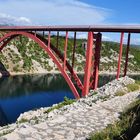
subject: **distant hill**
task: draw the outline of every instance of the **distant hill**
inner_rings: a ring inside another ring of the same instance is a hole
[[[0,23],[0,26],[14,26],[14,24],[6,23]]]
[[[25,37],[21,37],[23,38],[18,38],[8,44],[8,46],[2,50],[2,53],[0,53],[0,61],[5,67],[9,72],[14,73],[22,72],[23,73],[29,73],[27,72],[33,73],[37,73],[54,72],[58,71],[57,67],[55,65],[45,52],[32,40],[29,39]],[[119,44],[120,43],[103,41],[102,43],[100,70],[102,72],[108,72],[108,73],[112,72],[116,72],[117,67],[118,55],[119,48]],[[128,65],[129,69],[129,72],[136,72],[140,71],[140,48],[137,48],[139,47],[134,45],[130,47],[129,61]],[[76,56],[75,63],[75,69],[77,72],[81,72],[84,68],[85,58],[85,51],[82,45],[86,40],[82,39],[78,39],[77,42],[76,53],[75,58]],[[73,40],[71,37],[68,42],[68,49],[67,54],[68,60],[71,65],[72,56]],[[59,41],[59,48],[61,51],[62,54],[63,52],[64,45],[65,41],[65,38],[60,36]],[[122,66],[124,66],[125,54],[126,49],[126,45],[124,45],[123,50]],[[56,46],[56,37],[52,35],[51,39],[51,43]],[[121,68],[121,71],[123,71],[123,68]]]

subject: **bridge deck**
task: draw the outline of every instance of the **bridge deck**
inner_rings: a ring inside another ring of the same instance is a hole
[[[93,25],[89,26],[0,26],[0,31],[78,31],[85,32],[89,31],[100,32],[124,32],[129,33],[127,32],[134,33],[140,33],[140,25],[122,25],[124,26],[118,25]]]

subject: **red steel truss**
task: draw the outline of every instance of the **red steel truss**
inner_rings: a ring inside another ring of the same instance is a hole
[[[88,95],[90,89],[96,89],[98,86],[99,65],[100,61],[100,55],[102,39],[102,33],[105,32],[115,32],[121,33],[120,46],[120,48],[118,60],[118,66],[116,78],[118,79],[120,76],[121,61],[123,48],[123,44],[124,34],[128,32],[128,38],[126,50],[126,55],[124,72],[124,76],[125,76],[127,72],[128,62],[128,56],[129,52],[130,44],[131,33],[140,33],[140,26],[112,26],[108,25],[104,26],[99,25],[99,26],[95,25],[97,26],[0,26],[0,30],[3,34],[3,35],[0,39],[0,51],[12,40],[21,35],[30,38],[40,45],[40,47],[46,52],[56,65],[59,70],[65,79],[72,91],[75,97],[75,98],[79,99],[82,95],[83,97],[87,95]],[[85,56],[86,60],[84,70],[84,81],[81,81],[74,69],[76,56],[75,53],[76,53],[77,41],[77,33],[80,32],[84,32],[88,33],[87,42],[87,46],[85,50]],[[68,36],[70,32],[74,33],[72,50],[71,55],[72,53],[72,58],[71,65],[67,58],[67,54],[68,42],[69,38]],[[63,51],[62,53],[59,49],[59,42],[60,32],[65,32],[65,42]],[[57,32],[56,35],[56,43],[54,47],[51,42],[51,32],[53,31]],[[48,32],[47,37],[46,39],[45,35],[45,32]],[[38,34],[42,31],[42,35]]]

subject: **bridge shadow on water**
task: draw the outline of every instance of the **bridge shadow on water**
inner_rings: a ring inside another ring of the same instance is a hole
[[[0,63],[0,74],[2,74],[2,76],[10,76],[10,74],[5,67],[1,61]]]

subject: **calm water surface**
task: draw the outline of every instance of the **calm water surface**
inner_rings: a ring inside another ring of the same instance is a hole
[[[74,97],[72,93],[67,84],[62,76],[58,74],[54,75],[33,75],[15,76],[0,78],[0,126],[5,125],[16,121],[20,114],[24,112],[42,107],[47,107],[59,102],[63,101],[64,97],[66,96],[69,98],[74,98]],[[111,76],[105,75],[104,76],[100,76],[99,81],[99,86],[101,86],[105,84],[115,78],[115,76]],[[140,79],[139,76],[135,76],[134,78]]]

